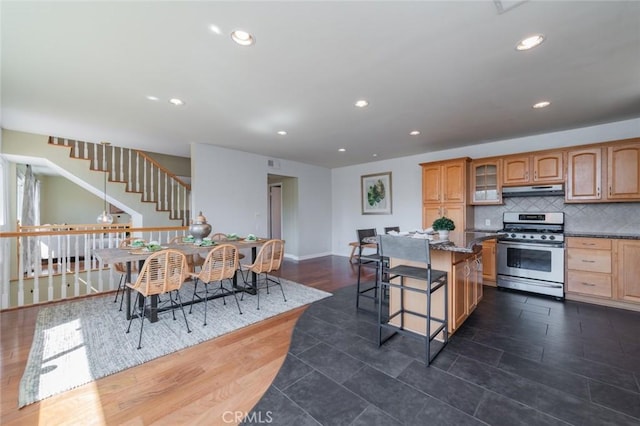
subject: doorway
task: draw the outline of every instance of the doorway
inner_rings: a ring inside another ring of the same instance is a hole
[[[269,185],[269,238],[274,239],[282,239],[282,185],[278,183]]]

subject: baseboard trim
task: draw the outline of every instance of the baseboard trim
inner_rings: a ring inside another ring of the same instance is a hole
[[[576,301],[610,307],[623,309],[635,311],[640,313],[640,305],[632,303],[615,300],[602,299],[570,293],[565,293],[565,299],[568,300]]]
[[[327,253],[320,253],[302,256],[297,256],[289,254],[284,253],[284,258],[295,261],[299,261],[312,259],[322,257],[329,256],[333,254],[329,252],[325,252]]]

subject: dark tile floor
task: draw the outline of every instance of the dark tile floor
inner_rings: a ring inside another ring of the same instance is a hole
[[[484,299],[431,365],[426,368],[423,342],[403,336],[396,336],[378,349],[376,342],[376,316],[372,313],[355,309],[355,287],[348,287],[313,305],[304,313],[296,326],[287,359],[269,390],[249,415],[245,424],[257,424],[266,420],[275,425],[459,425],[476,424],[507,425],[640,425],[640,313],[569,301],[561,302],[537,296],[485,287]]]

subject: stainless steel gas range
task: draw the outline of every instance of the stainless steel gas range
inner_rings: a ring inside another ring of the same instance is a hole
[[[564,299],[564,212],[536,213],[504,212],[503,217],[503,230],[497,244],[497,286],[552,296],[558,299]]]

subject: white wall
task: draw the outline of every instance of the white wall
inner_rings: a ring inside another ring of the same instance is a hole
[[[332,170],[332,252],[337,255],[348,255],[350,250],[347,243],[357,240],[356,229],[363,228],[376,228],[380,234],[385,226],[399,225],[402,230],[411,230],[421,227],[422,218],[421,205],[421,172],[420,163],[463,157],[479,158],[609,141],[636,137],[640,137],[640,119],[629,120],[589,127],[488,143],[394,159],[369,163]],[[392,171],[392,194],[393,210],[392,215],[362,215],[360,203],[360,175]]]
[[[267,167],[267,157],[218,147],[210,145],[193,143],[191,147],[191,164],[193,212],[195,216],[201,210],[211,225],[214,232],[237,233],[241,235],[253,233],[259,236],[268,235],[268,186],[267,177],[268,173],[297,178],[297,194],[298,206],[297,217],[290,220],[297,220],[297,235],[286,236],[293,244],[284,246],[287,256],[296,259],[304,259],[329,254],[331,250],[331,171],[325,168],[283,160],[277,160],[280,166],[277,170]]]

